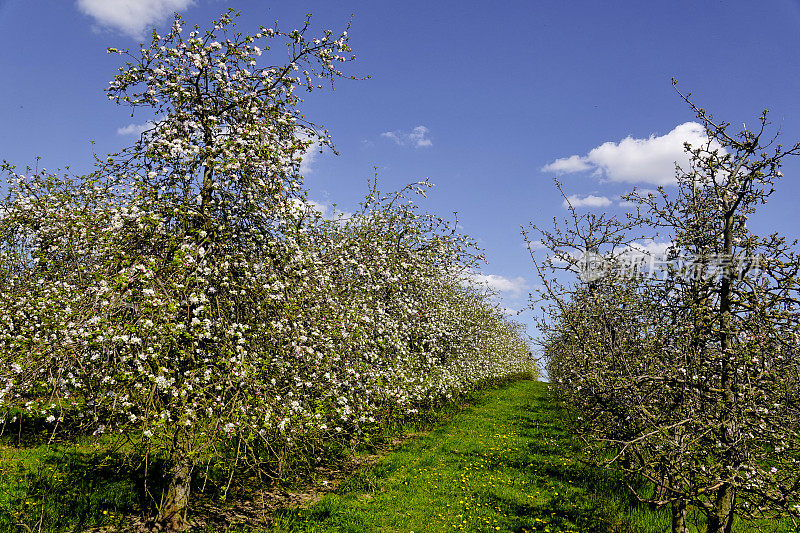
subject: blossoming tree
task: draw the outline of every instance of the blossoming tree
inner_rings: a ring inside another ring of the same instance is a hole
[[[148,454],[162,456],[169,466],[169,484],[156,498],[157,520],[172,531],[185,528],[195,467],[231,456],[231,469],[244,461],[258,472],[280,477],[294,455],[313,459],[325,440],[349,441],[379,430],[384,423],[436,404],[488,380],[534,370],[525,341],[483,294],[461,284],[458,273],[473,265],[474,247],[445,221],[418,213],[406,190],[385,196],[372,189],[361,212],[346,220],[326,220],[307,206],[299,168],[302,156],[312,143],[329,144],[329,137],[299,115],[297,87],[312,90],[343,75],[338,66],[350,60],[346,33],[307,37],[309,25],[289,33],[262,26],[253,36],[234,33],[235,15],[228,12],[203,33],[197,27],[186,35],[179,16],[166,36],[154,32],[151,43],[135,52],[111,50],[129,58],[107,89],[110,100],[152,113],[151,125],[132,146],[99,162],[95,173],[78,179],[42,172],[20,174],[7,164],[11,191],[0,213],[0,406],[39,415],[55,431],[60,425],[81,426],[97,434],[121,434]],[[285,44],[289,61],[275,65],[262,62]]]
[[[629,474],[630,485],[640,499],[659,506],[672,505],[674,533],[688,532],[687,511],[693,507],[705,515],[708,532],[731,533],[735,517],[752,520],[784,518],[800,522],[800,433],[797,397],[800,362],[796,356],[800,319],[797,252],[781,235],[756,236],[746,227],[747,220],[773,193],[783,160],[800,154],[800,143],[784,147],[768,136],[767,112],[761,115],[757,129],[734,132],[686,99],[705,128],[706,141],[700,146],[686,146],[691,165],[676,172],[677,192],[673,195],[662,187],[657,194],[635,192],[626,197],[636,210],[624,221],[575,216],[572,225],[541,233],[546,246],[572,266],[581,266],[569,247],[591,242],[590,251],[607,266],[586,281],[572,286],[561,285],[542,268],[549,322],[543,324],[549,372],[562,396],[576,408],[576,426],[598,454],[598,459]],[[669,240],[669,257],[659,259],[662,272],[625,268],[632,250],[633,231],[651,228]]]

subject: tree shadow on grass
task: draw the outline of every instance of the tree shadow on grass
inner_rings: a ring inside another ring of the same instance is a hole
[[[154,506],[152,495],[160,495],[165,486],[165,463],[159,460],[153,461],[145,467],[145,462],[139,458],[119,452],[110,453],[102,448],[88,449],[60,445],[29,449],[5,450],[4,462],[0,466],[0,531],[79,531],[89,528],[121,525],[125,520],[138,515],[142,517],[152,514]],[[8,456],[16,452],[19,456],[16,461]]]
[[[617,528],[611,529],[612,523],[607,514],[592,501],[586,500],[551,499],[543,503],[531,504],[521,503],[513,499],[495,496],[489,500],[492,505],[501,507],[509,519],[508,531],[517,532],[530,531],[536,528],[547,527],[551,531],[568,531],[586,533],[608,533],[612,530],[616,533],[636,533],[635,529],[629,528],[621,529]]]
[[[541,497],[530,503],[513,497],[495,494],[486,495],[491,503],[500,507],[513,519],[510,531],[530,531],[532,527],[546,525],[553,531],[563,531],[631,533],[638,531],[627,519],[621,516],[621,510],[642,508],[640,504],[630,492],[619,474],[581,461],[582,450],[565,425],[564,413],[558,404],[547,399],[536,398],[528,405],[517,407],[511,418],[518,434],[528,441],[523,449],[503,457],[502,466],[519,472],[520,477],[541,490]]]

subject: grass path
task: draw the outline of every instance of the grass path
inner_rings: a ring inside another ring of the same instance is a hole
[[[521,380],[503,388],[484,392],[476,405],[459,413],[443,426],[408,443],[376,464],[353,475],[336,490],[308,508],[286,510],[277,515],[273,531],[403,532],[473,531],[536,532],[554,533],[559,532],[661,532],[669,530],[669,518],[665,513],[657,514],[636,507],[607,473],[586,467],[575,460],[574,441],[561,425],[557,406],[550,402],[545,384]]]

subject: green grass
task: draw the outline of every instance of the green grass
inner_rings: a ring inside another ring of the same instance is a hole
[[[244,525],[227,528],[207,526],[205,533],[236,532],[424,532],[457,531],[486,532],[661,533],[670,531],[669,509],[656,511],[637,503],[614,473],[580,463],[581,451],[577,441],[565,428],[562,410],[549,396],[546,384],[526,380],[477,392],[469,397],[470,407],[449,406],[431,415],[427,424],[436,424],[433,430],[410,440],[369,467],[358,470],[342,481],[338,488],[310,505],[276,511],[271,528]],[[56,445],[0,446],[0,531],[75,531],[124,525],[140,514],[148,499],[143,492],[144,470],[130,454],[110,453],[109,443],[92,444],[88,438],[84,444],[74,442]],[[757,528],[737,523],[735,533],[760,531],[787,533],[794,530],[787,524],[764,522]],[[307,493],[309,483],[322,484],[319,471],[293,488]],[[161,477],[159,462],[150,465],[150,483]],[[704,531],[703,518],[694,513],[690,522],[700,524],[691,531]]]
[[[47,532],[66,531],[121,524],[125,517],[137,512],[142,506],[143,496],[140,492],[143,471],[128,463],[119,453],[108,454],[108,446],[79,445],[73,444],[51,446],[43,445],[23,448],[0,447],[0,531],[36,531]]]
[[[375,465],[353,475],[336,490],[308,508],[285,510],[277,515],[272,531],[403,532],[471,531],[558,532],[663,532],[669,530],[669,514],[638,507],[609,473],[576,462],[576,443],[562,426],[558,407],[549,400],[546,385],[529,381],[520,381],[503,388],[484,392],[478,404],[459,413],[443,426],[410,442]]]

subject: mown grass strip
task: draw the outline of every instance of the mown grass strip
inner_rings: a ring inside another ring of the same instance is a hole
[[[504,388],[484,392],[478,404],[459,413],[443,426],[407,444],[375,465],[353,475],[335,491],[310,507],[283,511],[278,514],[272,531],[403,532],[467,531],[564,532],[661,532],[669,530],[669,516],[666,512],[655,513],[632,502],[619,483],[607,472],[585,466],[576,460],[577,444],[562,426],[559,407],[549,400],[546,384],[521,380]]]
[[[461,410],[452,405],[438,412],[438,428],[411,440],[370,467],[357,471],[312,506],[277,511],[273,527],[267,529],[246,523],[230,527],[205,526],[205,533],[238,532],[427,532],[450,531],[661,533],[671,530],[668,510],[657,512],[636,503],[612,472],[582,465],[580,446],[564,426],[562,410],[550,400],[546,384],[520,381],[498,388],[489,388],[470,396],[471,407]],[[141,471],[123,458],[107,456],[104,446],[60,446],[23,448],[0,447],[0,531],[82,531],[102,527],[107,531],[123,530],[141,504]],[[788,533],[794,530],[791,524],[768,520],[751,525],[737,522],[734,532]],[[705,531],[703,517],[695,513],[690,518],[690,532]],[[301,491],[310,488],[301,482]]]

